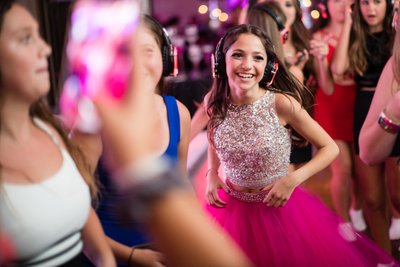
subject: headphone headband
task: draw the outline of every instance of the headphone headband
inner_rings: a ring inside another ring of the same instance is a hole
[[[285,29],[285,26],[281,17],[273,11],[273,10],[262,4],[259,4],[255,5],[251,8],[254,9],[259,10],[265,12],[275,21],[279,31],[281,32],[282,31]]]

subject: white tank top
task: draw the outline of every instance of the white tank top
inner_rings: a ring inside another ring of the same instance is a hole
[[[54,136],[47,125],[38,119],[34,119],[35,124],[48,134],[60,149],[63,160],[62,166],[55,174],[39,183],[31,184],[20,184],[0,183],[0,226],[11,239],[16,249],[17,258],[16,265],[21,266],[55,266],[65,263],[80,253],[83,246],[80,232],[87,220],[90,208],[90,195],[88,187],[82,177],[69,153],[60,145],[60,141]]]

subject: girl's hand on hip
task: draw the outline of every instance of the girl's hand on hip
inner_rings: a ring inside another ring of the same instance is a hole
[[[228,192],[229,190],[219,177],[217,172],[208,172],[207,177],[206,198],[206,199],[210,205],[211,205],[218,208],[222,208],[226,206],[226,202],[221,199],[218,194],[218,189],[222,188],[225,192]]]
[[[281,207],[285,206],[296,186],[293,179],[289,176],[286,176],[281,178],[273,184],[269,185],[262,190],[265,191],[269,191],[269,192],[263,201],[263,203],[267,204],[268,206],[277,207]]]

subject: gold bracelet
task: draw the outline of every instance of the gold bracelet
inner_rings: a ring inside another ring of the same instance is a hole
[[[391,119],[387,116],[385,109],[383,109],[378,118],[377,122],[382,129],[387,132],[392,134],[396,134],[399,132],[400,126],[400,125],[396,123]]]
[[[128,266],[131,266],[131,264],[134,252],[136,248],[133,246],[132,248],[131,246],[131,251],[128,258]]]

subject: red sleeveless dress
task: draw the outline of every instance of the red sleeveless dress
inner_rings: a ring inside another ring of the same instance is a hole
[[[344,85],[334,84],[334,91],[332,95],[326,95],[321,88],[317,88],[315,97],[314,116],[315,119],[330,136],[335,140],[353,142],[353,117],[355,101],[356,87],[355,85]],[[329,44],[329,52],[327,57],[330,66],[335,48]]]

